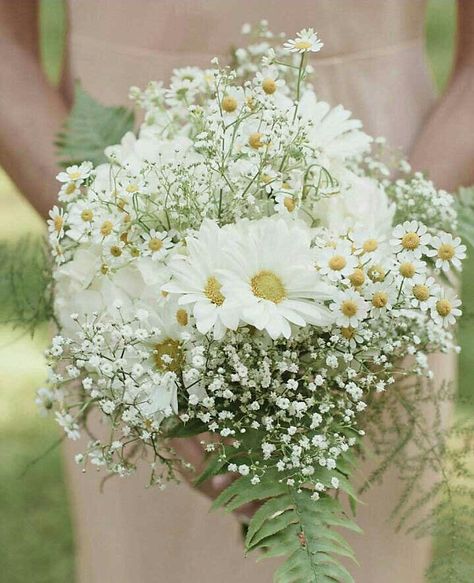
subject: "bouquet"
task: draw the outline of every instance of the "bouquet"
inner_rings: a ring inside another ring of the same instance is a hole
[[[39,406],[53,413],[69,438],[76,439],[88,429],[89,445],[76,461],[124,477],[134,472],[138,463],[149,466],[149,484],[164,487],[189,466],[175,454],[169,440],[202,434],[208,456],[206,468],[195,483],[231,471],[237,478],[213,503],[231,512],[252,500],[261,502],[246,532],[246,551],[258,550],[266,557],[285,557],[274,578],[277,582],[354,581],[340,560],[355,555],[343,536],[344,529],[358,530],[355,517],[343,502],[347,496],[354,511],[358,499],[353,476],[376,410],[384,412],[385,395],[415,394],[430,383],[429,353],[457,350],[453,329],[461,312],[454,279],[466,255],[453,196],[439,189],[386,146],[383,139],[372,139],[341,105],[333,107],[319,99],[311,83],[308,56],[324,46],[312,28],[283,43],[261,23],[255,43],[235,51],[233,67],[223,66],[215,58],[209,71],[191,67],[176,70],[168,87],[154,81],[143,91],[132,87],[130,95],[145,115],[137,133],[131,129],[131,114],[118,108],[77,122],[78,109],[60,143],[72,164],[59,174],[61,205],[50,212],[49,241],[53,262],[51,287],[58,330],[47,353],[50,369],[48,386],[38,391]],[[84,137],[94,122],[113,146],[86,149]],[[109,428],[105,440],[91,434],[86,420],[94,410]],[[399,389],[415,378],[416,391]]]

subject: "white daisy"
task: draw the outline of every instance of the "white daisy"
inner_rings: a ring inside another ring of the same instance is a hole
[[[336,320],[336,324],[345,328],[356,328],[360,322],[367,317],[370,308],[370,304],[357,292],[353,290],[348,290],[346,291],[338,291],[336,294],[334,303],[331,304],[330,308],[334,313]]]
[[[395,286],[392,278],[387,278],[382,282],[372,283],[365,293],[365,297],[371,303],[371,315],[378,316],[392,309],[397,300],[398,292],[398,288]]]
[[[83,162],[82,164],[69,166],[66,170],[59,173],[56,177],[57,180],[63,183],[82,181],[89,177],[93,169],[93,166],[91,162]]]
[[[402,252],[415,258],[421,258],[423,254],[427,255],[429,248],[428,246],[431,240],[431,235],[428,233],[425,225],[415,220],[411,221],[406,221],[402,224],[397,225],[394,229],[392,235],[392,239],[390,243],[396,253]]]
[[[398,254],[393,270],[394,275],[400,280],[411,280],[415,277],[424,274],[427,270],[427,266],[426,262],[413,256],[410,252],[406,252]]]
[[[431,316],[435,322],[444,326],[450,326],[455,324],[457,317],[461,316],[462,312],[459,308],[462,302],[451,292],[440,287],[431,306]]]
[[[49,218],[47,222],[48,226],[48,230],[50,234],[50,238],[57,240],[61,239],[64,235],[64,231],[65,223],[67,216],[65,214],[63,209],[55,206],[50,210],[49,214],[50,220]]]
[[[222,250],[225,241],[225,237],[221,229],[213,221],[205,220],[195,237],[187,237],[186,242],[186,256],[176,255],[170,263],[172,278],[171,282],[162,287],[164,291],[174,294],[179,294],[178,304],[185,306],[190,306],[196,321],[196,326],[201,334],[206,334],[212,330],[214,337],[220,339],[224,336],[226,329],[236,330],[239,323],[239,314],[235,301],[227,299],[222,292],[222,284],[218,270],[224,268],[226,262]]]
[[[295,39],[290,39],[283,45],[286,50],[297,53],[318,52],[325,45],[320,40],[312,27],[307,29],[303,29],[299,32],[297,34]]]
[[[433,306],[439,293],[439,285],[436,283],[434,278],[426,275],[420,275],[414,277],[410,284],[409,290],[411,295],[410,302],[413,308],[418,308],[422,311],[425,312]]]
[[[240,318],[260,330],[266,330],[273,340],[282,335],[288,339],[291,334],[291,325],[304,326],[309,323],[318,326],[325,326],[332,320],[329,311],[322,302],[332,296],[332,288],[322,282],[313,266],[312,252],[310,248],[311,238],[310,233],[302,221],[288,222],[279,218],[240,223],[240,232],[235,228],[226,231],[234,240],[227,249],[227,266],[222,271],[222,291],[225,297],[233,298],[239,306]]]
[[[350,275],[358,265],[358,258],[352,254],[352,245],[350,241],[344,240],[340,240],[333,246],[329,246],[322,248],[316,248],[315,253],[315,259],[317,267],[320,273],[325,276],[331,281],[335,282]]]
[[[160,232],[153,229],[149,233],[143,234],[144,241],[141,246],[141,251],[143,256],[150,256],[155,261],[165,257],[173,246],[171,239],[166,232]]]
[[[427,256],[435,258],[435,264],[436,268],[441,269],[445,272],[449,271],[451,266],[455,267],[459,272],[462,268],[462,262],[466,257],[466,246],[463,245],[460,237],[454,237],[448,233],[441,233],[441,234],[432,238],[430,243],[433,248],[427,252]]]

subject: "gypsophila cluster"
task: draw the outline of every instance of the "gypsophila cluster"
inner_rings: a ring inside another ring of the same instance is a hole
[[[59,173],[61,204],[50,212],[49,238],[55,261],[55,310],[60,329],[47,353],[50,364],[49,388],[38,391],[38,402],[45,411],[53,410],[69,438],[78,439],[92,409],[111,422],[106,440],[93,436],[79,462],[100,466],[124,476],[136,469],[135,446],[147,448],[153,483],[162,484],[175,474],[166,439],[184,427],[211,434],[208,451],[220,451],[226,467],[258,483],[269,469],[280,471],[289,485],[312,487],[314,499],[339,485],[338,461],[363,435],[363,415],[372,394],[387,391],[399,378],[413,374],[430,376],[427,354],[456,349],[452,330],[461,308],[454,289],[446,283],[460,269],[467,250],[456,233],[456,214],[451,196],[405,165],[402,177],[392,181],[386,166],[371,154],[371,139],[343,106],[332,107],[320,99],[308,80],[308,58],[323,46],[311,28],[283,44],[262,22],[257,42],[234,52],[234,69],[217,62],[208,70],[189,67],[175,71],[168,86],[153,82],[143,91],[133,87],[130,94],[146,115],[137,134],[131,132],[105,151],[109,162],[93,167],[88,161]]]

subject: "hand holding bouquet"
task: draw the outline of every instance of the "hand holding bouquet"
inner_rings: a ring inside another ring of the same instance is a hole
[[[261,29],[263,41],[236,51],[234,68],[216,66],[208,71],[190,67],[176,71],[168,88],[152,82],[144,92],[133,87],[131,95],[146,115],[137,135],[127,132],[119,145],[107,147],[105,164],[77,163],[59,174],[61,207],[52,209],[48,235],[54,259],[55,312],[59,330],[48,352],[51,367],[48,388],[39,390],[39,402],[54,413],[69,437],[77,440],[90,412],[96,409],[110,428],[106,441],[92,436],[86,451],[76,459],[124,477],[135,471],[137,462],[150,466],[150,484],[163,487],[190,466],[173,452],[169,439],[202,434],[209,460],[197,484],[220,473],[233,472],[238,477],[214,502],[230,511],[252,501],[262,502],[249,525],[246,548],[286,558],[274,577],[278,582],[353,581],[338,559],[354,555],[338,528],[358,530],[353,518],[345,512],[339,491],[357,503],[351,473],[364,436],[367,406],[405,377],[430,377],[427,354],[456,349],[452,326],[461,313],[451,274],[460,270],[466,249],[457,235],[458,221],[453,199],[399,159],[387,164],[383,140],[372,140],[342,106],[332,107],[320,100],[309,82],[308,54],[323,46],[313,29],[305,30],[279,48],[270,32]]]

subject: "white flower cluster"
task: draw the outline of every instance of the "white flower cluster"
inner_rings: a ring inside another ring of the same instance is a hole
[[[428,374],[426,354],[454,348],[452,328],[461,304],[448,284],[452,270],[459,270],[467,250],[455,233],[456,216],[451,198],[417,173],[392,182],[385,171],[379,180],[369,168],[384,167],[375,157],[369,165],[371,139],[341,105],[333,108],[318,99],[307,79],[307,55],[323,46],[312,29],[306,30],[280,48],[271,47],[275,39],[263,23],[261,42],[236,51],[237,70],[218,66],[207,71],[189,67],[175,72],[168,88],[154,82],[143,92],[132,88],[133,98],[145,109],[145,120],[137,135],[130,133],[105,151],[109,161],[95,168],[88,161],[59,173],[61,209],[54,207],[49,224],[51,249],[55,257],[56,315],[61,328],[48,353],[51,364],[50,389],[41,389],[37,398],[46,410],[55,409],[57,419],[71,438],[77,438],[85,415],[95,407],[110,420],[113,435],[106,443],[94,439],[81,459],[123,475],[133,470],[132,445],[145,445],[152,453],[153,482],[163,481],[156,462],[163,462],[168,477],[174,472],[169,457],[161,454],[167,438],[183,428],[216,435],[207,449],[222,449],[230,470],[251,475],[256,484],[269,466],[279,469],[291,484],[313,484],[315,499],[324,489],[338,487],[338,459],[363,435],[360,420],[370,393],[386,390],[396,379],[409,374]],[[413,357],[413,365],[400,366],[406,356]]]

